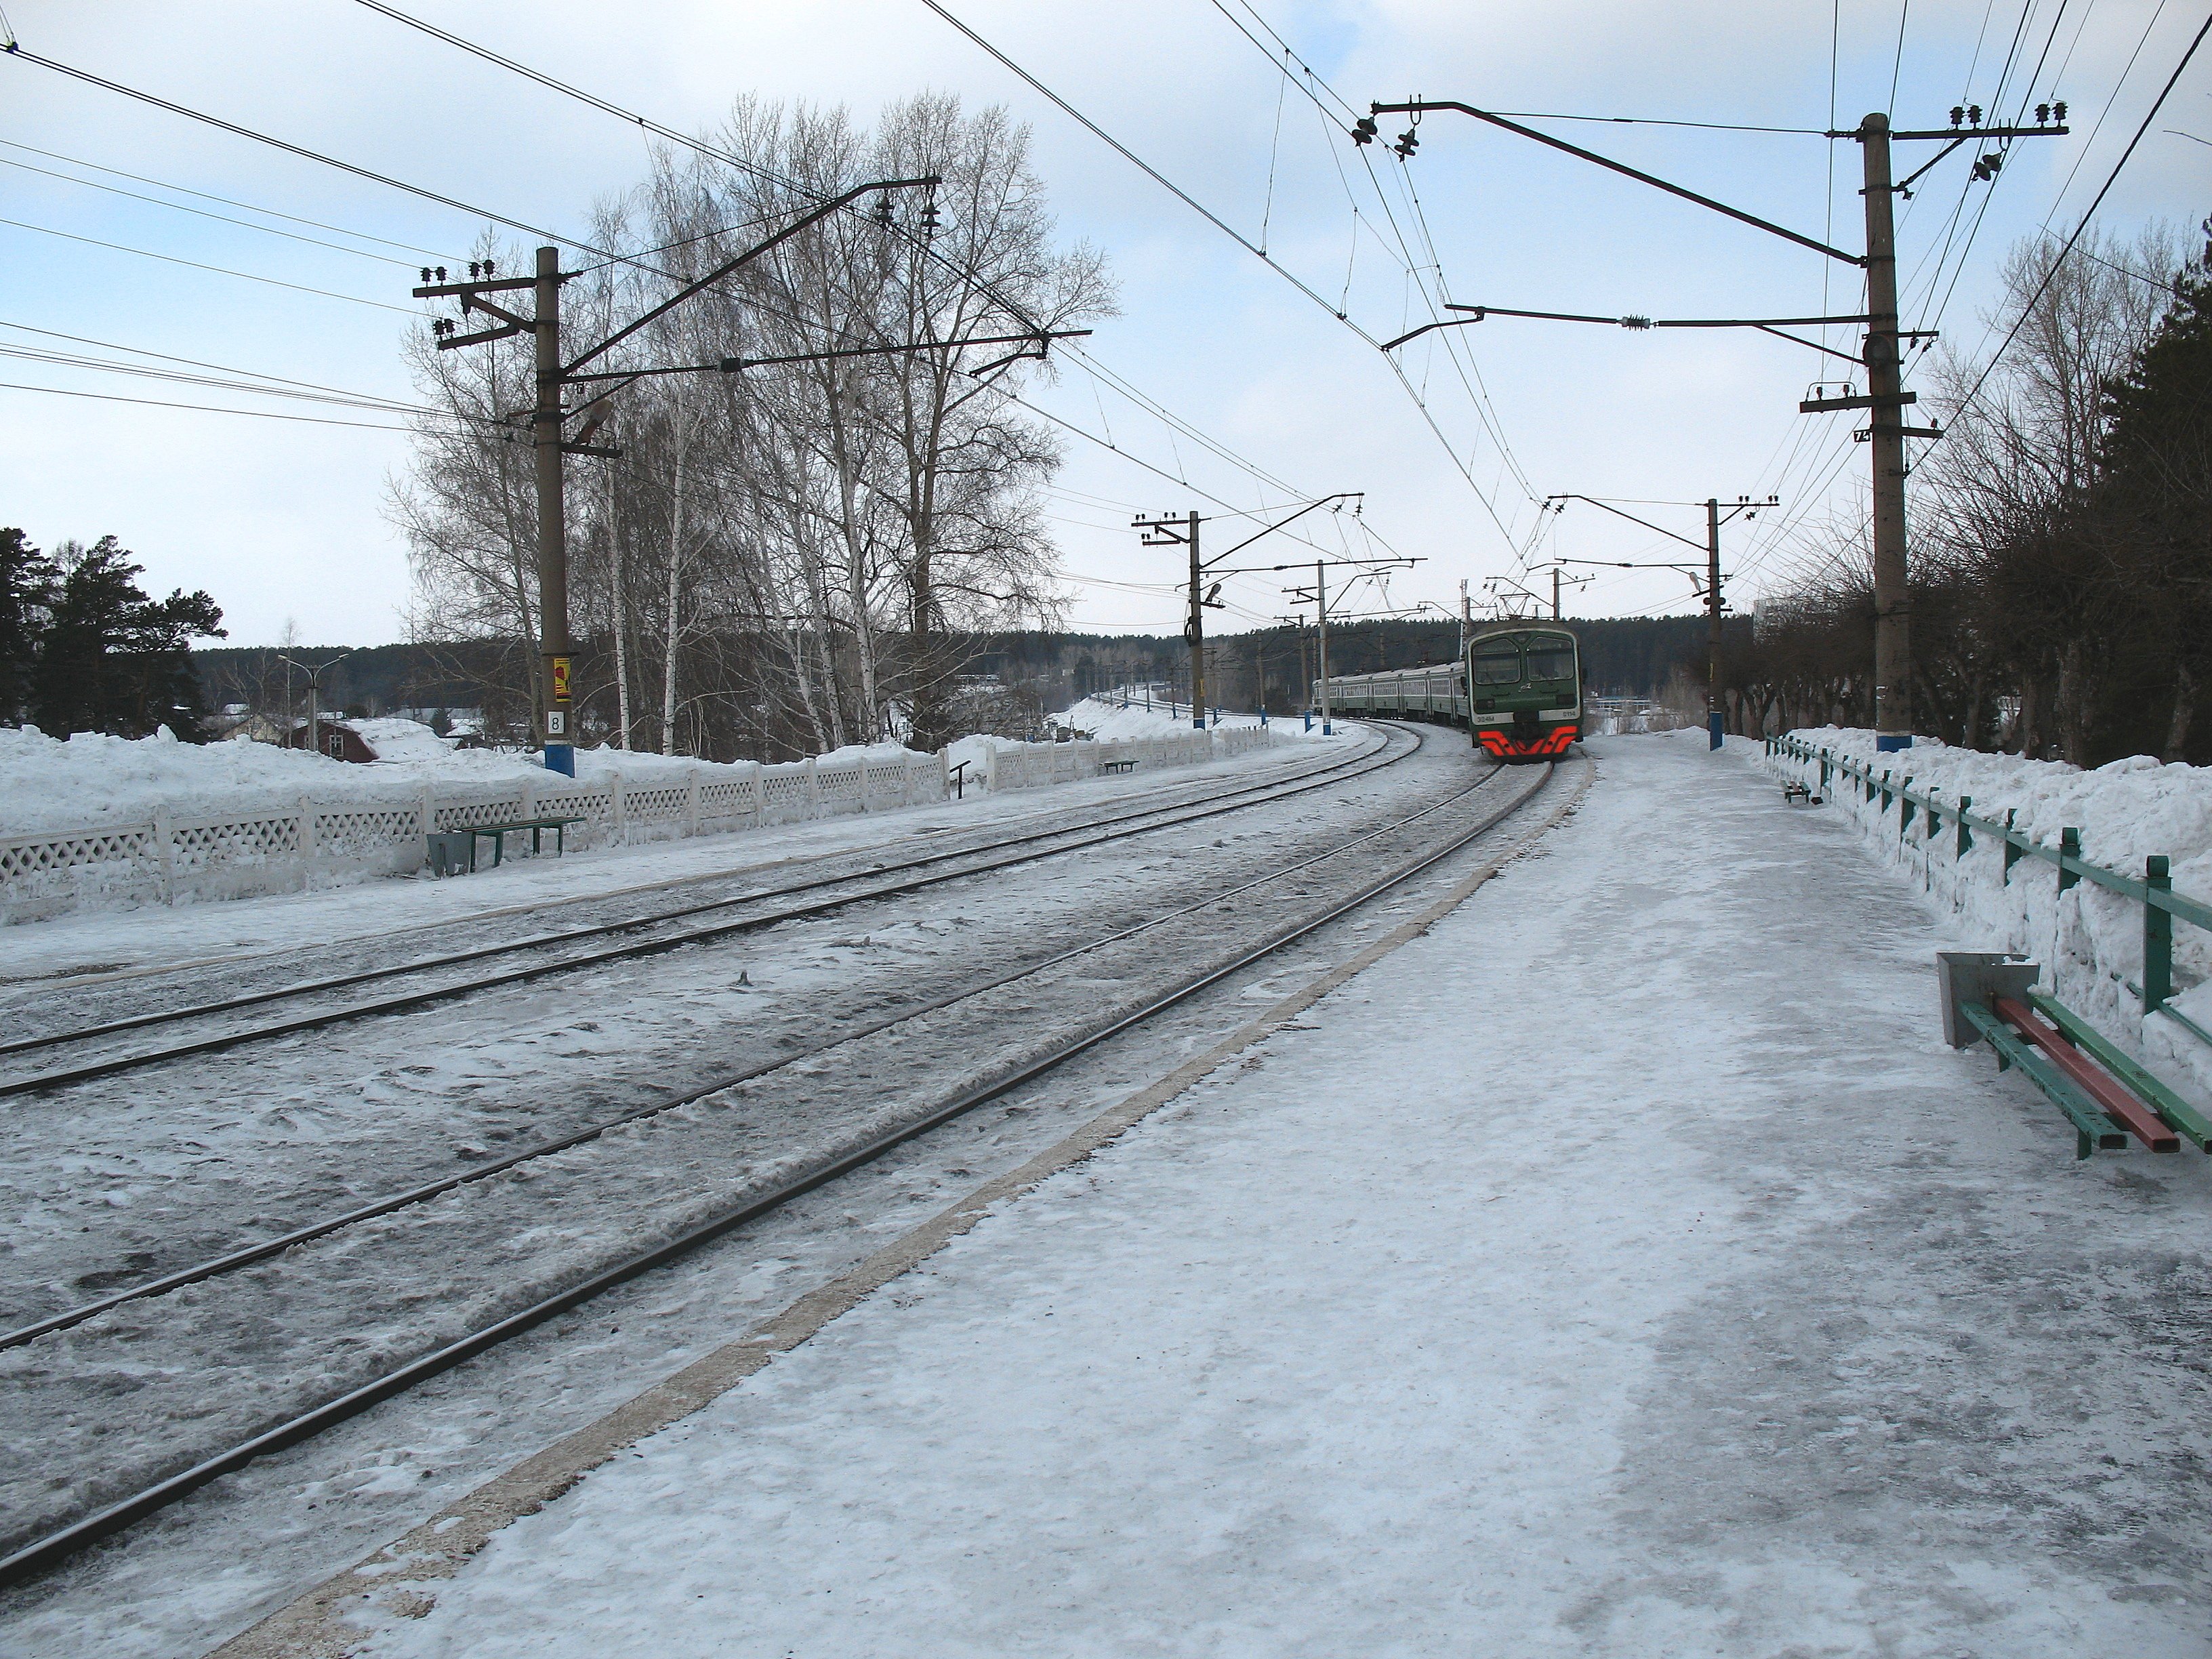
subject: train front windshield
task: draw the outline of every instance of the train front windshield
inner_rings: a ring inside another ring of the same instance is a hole
[[[1510,641],[1502,647],[1479,647],[1471,658],[1471,672],[1474,684],[1480,685],[1500,685],[1517,684],[1522,677],[1522,660],[1520,652]]]
[[[1532,642],[1526,659],[1528,678],[1531,680],[1571,680],[1577,678],[1573,647],[1564,641],[1540,640]]]

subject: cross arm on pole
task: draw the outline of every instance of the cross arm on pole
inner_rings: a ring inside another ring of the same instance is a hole
[[[1619,317],[1528,310],[1492,306],[1447,303],[1447,309],[1471,314],[1429,323],[1384,343],[1381,349],[1388,352],[1433,329],[1479,322],[1492,315],[1617,326],[1633,331],[1676,328],[1689,329],[1748,328],[1856,363],[1863,362],[1859,357],[1784,331],[1785,327],[1867,324],[1872,319],[1865,314],[1792,318],[1723,319],[1657,319],[1635,313]]]
[[[757,368],[983,345],[1044,341],[1089,335],[1091,330],[1067,330],[1030,334],[966,337],[954,340],[911,342],[750,358],[732,356],[700,363],[608,371],[589,371],[564,374],[564,382],[570,384],[629,380],[644,378],[698,373],[734,374]]]
[[[1406,103],[1370,105],[1371,114],[1457,112],[1631,178],[1853,266],[1864,266],[1864,259],[1640,170],[1498,115],[1456,100],[1417,100]]]
[[[1281,520],[1266,526],[1232,547],[1206,561],[1205,568],[1211,570],[1223,561],[1271,533],[1285,527],[1306,514],[1330,502],[1348,500],[1364,500],[1364,492],[1337,492],[1305,504]]]
[[[701,291],[868,193],[915,187],[933,187],[941,181],[938,174],[916,178],[874,181],[857,186],[816,207],[762,242],[748,249],[691,283],[577,357],[562,370],[565,378]]]
[[[1583,501],[1692,548],[1702,555],[1707,550],[1705,546],[1595,498],[1576,493],[1564,493],[1546,497],[1547,503],[1556,501],[1563,504],[1571,500]],[[1602,562],[1584,561],[1558,560],[1560,563]],[[1675,566],[1659,565],[1644,568],[1680,568]],[[1639,568],[1622,564],[1620,568]]]

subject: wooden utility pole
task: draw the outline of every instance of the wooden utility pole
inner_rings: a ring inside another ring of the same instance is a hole
[[[543,246],[536,251],[534,336],[537,395],[532,422],[537,505],[540,629],[542,739],[545,769],[572,776],[575,770],[568,599],[562,422],[563,366],[562,358],[559,301],[562,278],[558,248]]]
[[[1905,486],[1906,438],[1939,438],[1937,428],[1905,425],[1904,410],[1917,398],[1902,386],[1904,342],[1926,337],[1899,327],[1893,198],[1901,187],[1893,180],[1892,140],[1945,142],[1944,155],[1966,143],[2065,135],[2066,105],[2039,105],[2036,126],[1983,126],[1978,105],[1954,108],[1949,129],[1893,132],[1885,113],[1869,112],[1854,132],[1827,135],[1857,139],[1863,149],[1867,252],[1868,315],[1863,358],[1868,374],[1868,395],[1801,402],[1801,411],[1865,408],[1870,418],[1864,434],[1871,452],[1871,534],[1876,629],[1875,672],[1876,746],[1880,751],[1910,748],[1912,739],[1909,568]],[[1980,154],[1973,165],[1976,179],[1992,180],[2003,165],[2005,151],[2001,148]],[[1904,181],[1907,187],[1929,169],[1925,166]]]
[[[1328,659],[1328,617],[1325,575],[1326,561],[1316,561],[1317,657],[1321,711],[1324,736],[1332,733]]]
[[[1746,327],[1776,333],[1787,325],[1864,323],[1868,330],[1861,359],[1869,376],[1868,393],[1808,398],[1798,405],[1803,413],[1863,409],[1870,411],[1869,428],[1856,435],[1871,444],[1873,465],[1872,535],[1877,621],[1875,663],[1877,748],[1897,750],[1911,745],[1911,665],[1905,497],[1904,439],[1940,437],[1936,428],[1905,426],[1902,411],[1917,395],[1902,388],[1902,342],[1933,335],[1899,329],[1893,195],[1911,186],[1950,153],[1970,143],[2069,134],[2064,101],[2037,104],[2034,125],[1984,125],[1980,105],[1954,106],[1948,129],[1893,131],[1886,113],[1870,113],[1856,130],[1827,131],[1829,140],[1853,139],[1863,144],[1867,252],[1857,256],[1501,116],[1455,100],[1416,100],[1394,104],[1375,103],[1350,131],[1355,144],[1373,143],[1381,114],[1451,110],[1631,178],[1867,272],[1869,306],[1867,314],[1809,318],[1656,319],[1641,315],[1614,318],[1448,303],[1445,309],[1467,314],[1427,323],[1382,345],[1387,352],[1433,329],[1480,322],[1489,314],[1617,325],[1631,329]],[[1892,178],[1891,144],[1905,140],[1943,143],[1942,154],[1898,184]],[[2008,155],[2002,144],[1976,156],[1972,178],[1984,183],[1996,179]],[[1846,356],[1823,344],[1782,335],[1832,356]]]
[[[1705,593],[1709,627],[1708,718],[1709,750],[1717,750],[1724,745],[1724,693],[1722,683],[1723,643],[1720,557],[1720,506],[1717,498],[1710,498],[1705,504],[1708,514],[1708,559]]]
[[[1864,118],[1860,131],[1863,158],[1869,321],[1863,349],[1871,403],[1869,432],[1872,467],[1871,526],[1875,617],[1875,719],[1878,750],[1902,750],[1911,743],[1910,612],[1905,501],[1905,471],[1889,125],[1886,115],[1876,112]]]
[[[1189,571],[1188,607],[1185,632],[1189,651],[1194,727],[1201,730],[1205,729],[1205,696],[1202,574],[1200,546],[1200,516],[1194,510],[1187,515]]]

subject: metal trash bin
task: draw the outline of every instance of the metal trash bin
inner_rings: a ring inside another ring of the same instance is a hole
[[[475,836],[468,831],[431,832],[426,837],[428,865],[434,876],[440,878],[463,873],[472,873],[475,869]]]

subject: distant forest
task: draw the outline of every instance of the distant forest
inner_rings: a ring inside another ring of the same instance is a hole
[[[1179,636],[1024,631],[963,639],[969,723],[1018,735],[1085,696],[1150,683],[1164,696],[1188,696],[1188,653]],[[293,647],[284,650],[294,664],[331,665],[319,675],[320,707],[360,718],[398,710],[481,709],[495,738],[509,726],[518,742],[527,724],[527,706],[484,708],[487,687],[500,684],[506,661],[526,654],[517,643],[487,641],[433,645]],[[1706,624],[1692,617],[1569,621],[1582,641],[1589,690],[1594,695],[1660,697],[1678,668],[1702,672]],[[1301,708],[1316,666],[1315,630],[1284,627],[1223,637],[1208,642],[1209,700],[1231,711]],[[258,712],[304,714],[309,690],[307,674],[268,647],[218,647],[191,652],[210,708],[241,704]],[[1449,621],[1365,621],[1330,628],[1330,665],[1335,673],[1366,672],[1449,660],[1455,653],[1457,625]],[[763,738],[760,753],[710,758],[788,759],[799,748]],[[1729,620],[1730,643],[1749,641],[1748,620]]]

